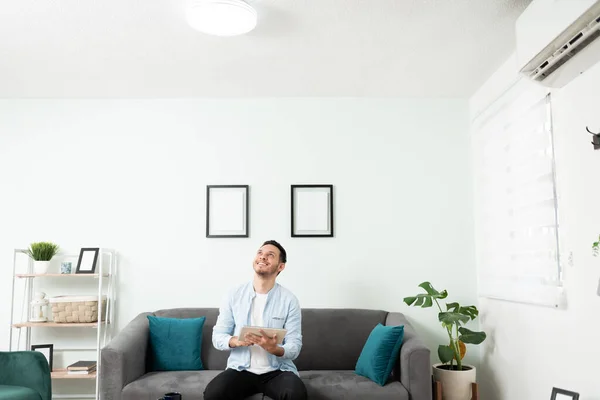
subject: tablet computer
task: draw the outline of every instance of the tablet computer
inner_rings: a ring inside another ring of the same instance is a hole
[[[239,336],[239,340],[243,341],[246,334],[251,333],[261,336],[260,330],[265,331],[271,338],[277,333],[277,343],[282,344],[284,338],[287,332],[287,329],[271,328],[262,327],[254,326],[244,326],[241,330]]]

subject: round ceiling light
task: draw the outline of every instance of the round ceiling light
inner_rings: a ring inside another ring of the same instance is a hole
[[[197,0],[192,2],[191,6],[187,9],[187,21],[191,27],[201,32],[212,35],[221,36],[234,36],[244,34],[253,30],[257,24],[257,11],[243,0]]]

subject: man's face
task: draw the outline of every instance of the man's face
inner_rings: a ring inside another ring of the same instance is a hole
[[[266,277],[277,274],[283,264],[280,264],[280,253],[278,248],[272,245],[266,245],[259,248],[254,260],[253,266],[256,273],[261,276]]]

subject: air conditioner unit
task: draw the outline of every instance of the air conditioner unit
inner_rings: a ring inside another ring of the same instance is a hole
[[[561,87],[600,61],[600,4],[600,0],[534,0],[516,21],[516,56],[520,73],[530,79],[549,87]]]

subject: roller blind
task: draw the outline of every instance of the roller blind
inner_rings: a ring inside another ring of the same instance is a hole
[[[562,293],[558,225],[558,216],[550,94],[546,90],[522,84],[516,84],[478,117],[473,126],[476,231],[479,290],[480,296],[558,307]]]

